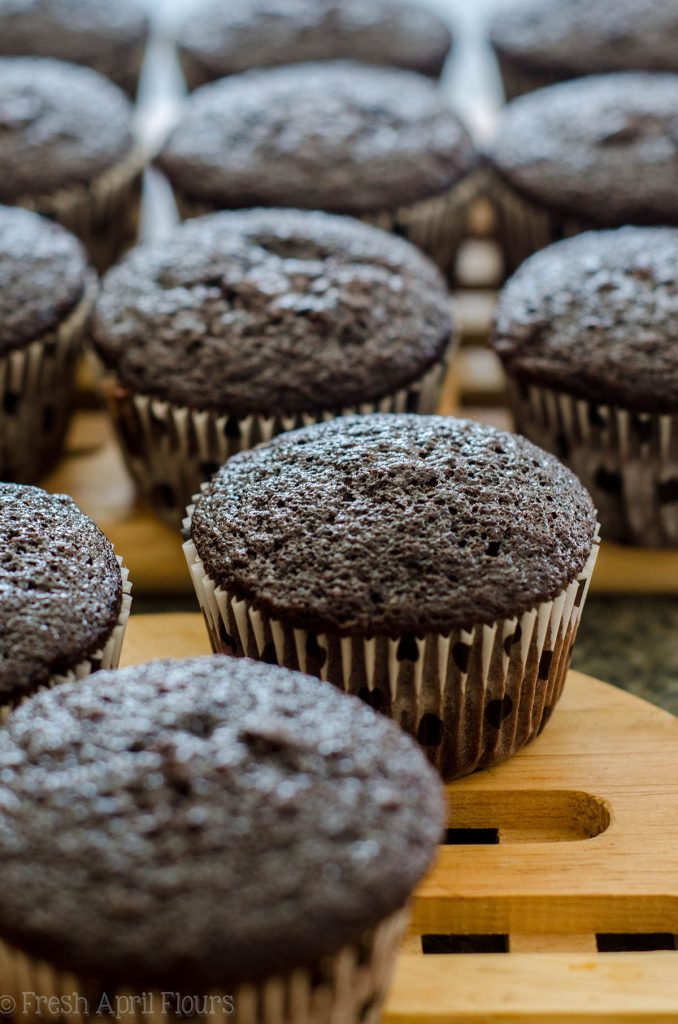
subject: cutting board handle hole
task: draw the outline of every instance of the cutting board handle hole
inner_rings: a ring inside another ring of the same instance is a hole
[[[453,783],[448,786],[448,827],[442,842],[446,845],[488,845],[511,843],[563,842],[589,840],[605,832],[610,826],[613,816],[609,804],[602,798],[585,792],[573,790],[507,790],[499,791],[466,789]]]

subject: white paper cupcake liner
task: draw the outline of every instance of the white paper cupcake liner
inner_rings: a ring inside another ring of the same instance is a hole
[[[542,386],[509,378],[509,395],[518,431],[540,446],[554,453],[575,472],[590,492],[597,508],[605,538],[647,547],[678,547],[678,415],[633,412],[615,405],[595,403]]]
[[[104,645],[97,651],[81,661],[66,672],[51,676],[42,688],[50,688],[64,683],[78,681],[101,669],[114,669],[118,667],[120,659],[132,603],[132,585],[129,579],[129,571],[124,565],[121,556],[116,556],[121,571],[122,589],[121,605],[117,621]],[[0,722],[4,721],[19,704],[30,698],[33,694],[26,694],[16,705],[0,707]],[[5,980],[0,973],[0,982]]]
[[[6,941],[0,940],[0,968],[5,1014],[26,1022],[43,1022],[47,1013],[38,997],[53,999],[60,1012],[49,1015],[67,1024],[81,1024],[85,1021],[109,1024],[111,1020],[123,1020],[137,1024],[167,1024],[167,1020],[230,1024],[378,1024],[391,980],[395,959],[409,916],[407,910],[401,910],[383,921],[354,944],[346,945],[333,956],[324,958],[314,969],[300,968],[288,974],[269,978],[258,984],[239,985],[230,990],[214,989],[207,993],[163,992],[149,988],[138,990],[123,988],[113,990],[90,977],[83,978],[31,957]]]
[[[600,227],[592,222],[562,214],[538,205],[515,191],[495,173],[488,175],[487,182],[488,194],[495,211],[497,236],[502,252],[506,275],[512,274],[524,260],[534,253],[557,241]]]
[[[249,415],[244,417],[220,415],[207,411],[198,411],[146,396],[132,393],[111,378],[105,385],[110,408],[125,460],[141,497],[155,509],[158,515],[174,527],[180,526],[188,504],[203,482],[207,480],[233,455],[270,439],[283,432],[331,419],[340,415],[380,412],[416,412],[424,414],[435,412],[447,370],[449,350],[445,357],[417,380],[388,396],[336,411],[280,416]]]
[[[486,184],[486,172],[477,169],[449,190],[441,194],[392,209],[362,215],[358,219],[386,231],[405,238],[428,255],[451,284],[455,281],[456,262],[459,248],[468,233],[468,218],[471,206],[484,191]],[[187,199],[175,188],[173,193],[181,219],[188,219],[217,211],[220,207]]]
[[[83,337],[98,288],[93,273],[79,303],[55,330],[25,346],[0,357],[0,480],[22,483],[33,483],[50,468],[59,456],[72,410],[72,397],[75,384],[75,371]]]
[[[284,625],[211,581],[191,539],[184,543],[184,553],[214,651],[276,663],[314,675],[356,695],[390,717],[417,739],[446,781],[507,759],[540,733],[560,697],[570,662],[572,649],[600,544],[596,535],[588,561],[576,578],[555,598],[513,618],[451,631],[449,635],[437,635],[364,638],[312,633]],[[184,526],[188,537],[193,509],[189,507]]]
[[[88,185],[75,185],[50,194],[22,197],[16,204],[48,217],[72,231],[83,243],[95,268],[100,272],[109,268],[137,239],[140,210],[142,179],[148,157],[140,150],[134,150],[125,160],[107,171]]]

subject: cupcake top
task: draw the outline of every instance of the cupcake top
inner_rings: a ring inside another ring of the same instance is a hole
[[[130,49],[138,50],[144,45],[148,29],[148,21],[140,0],[117,0],[108,3],[101,0],[0,0],[0,53],[4,56],[28,56],[51,57],[91,66],[128,90],[134,86],[138,66],[130,68]]]
[[[205,0],[184,26],[180,35],[180,49],[197,65],[194,75],[206,81],[253,68],[317,60],[354,59],[367,64],[397,66],[431,75],[439,75],[451,44],[450,32],[444,21],[431,10],[411,0],[233,0],[225,6],[221,0]]]
[[[206,991],[316,964],[402,907],[430,862],[444,825],[441,786],[422,754],[397,727],[358,701],[311,677],[243,659],[210,657],[183,661],[157,661],[45,691],[15,711],[0,735],[0,934],[32,954],[107,983]]]
[[[0,131],[2,138],[2,173],[0,177],[0,201],[11,204],[21,199],[89,183],[128,155],[133,145],[131,130],[131,106],[122,91],[91,69],[52,60],[16,57],[0,59]]]
[[[597,520],[590,497],[574,475],[550,455],[520,437],[469,421],[440,417],[379,414],[361,417],[347,417],[292,432],[228,460],[197,500],[190,533],[210,579],[284,624],[319,633],[339,631],[342,635],[425,635],[516,616],[561,593],[584,566],[592,547]]]
[[[281,206],[326,209],[334,212],[361,213],[385,210],[444,192],[466,175],[476,161],[470,137],[431,82],[408,71],[373,68],[340,61],[323,64],[305,64],[245,73],[203,87],[190,96],[183,118],[172,133],[158,161],[182,195],[190,200],[228,207]]]
[[[657,224],[678,222],[678,190],[675,183],[678,170],[678,74],[619,73],[580,79],[533,92],[507,105],[498,134],[489,152],[490,162],[512,187],[539,204],[570,214],[582,216],[601,226],[617,226],[628,223]]]
[[[587,0],[523,0],[520,4],[499,11],[492,22],[490,36],[493,44],[499,52],[537,71],[542,70],[567,78],[590,73],[619,70],[678,71],[678,7],[673,0]]]
[[[70,497],[50,494],[36,487],[0,483],[0,702],[7,703],[24,696],[48,682],[52,675],[66,673],[102,647],[116,624],[122,601],[121,572],[111,545],[92,521],[80,511]]]
[[[238,415],[255,412],[270,415],[333,410],[383,396],[421,376],[442,355],[451,334],[448,293],[436,268],[411,245],[389,234],[350,219],[314,212],[270,209],[212,215],[187,222],[159,244],[135,250],[107,276],[95,312],[94,337],[101,356],[131,390],[184,405]]]
[[[612,402],[637,411],[678,412],[678,228],[626,228],[613,231],[589,232],[555,244],[535,254],[523,264],[503,290],[498,304],[493,344],[508,370],[521,378],[561,390],[594,402]]]
[[[75,306],[83,295],[87,279],[87,264],[83,249],[75,237],[58,225],[23,209],[0,206],[0,356],[29,343],[54,328]]]

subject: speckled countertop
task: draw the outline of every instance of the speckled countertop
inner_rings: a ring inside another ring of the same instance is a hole
[[[678,715],[678,598],[637,596],[628,597],[588,596],[573,657],[573,668],[619,686]]]

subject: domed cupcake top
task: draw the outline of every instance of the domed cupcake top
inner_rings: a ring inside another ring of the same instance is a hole
[[[188,222],[156,246],[137,249],[107,276],[97,306],[93,333],[101,355],[132,390],[190,406],[241,415],[253,412],[274,415],[339,409],[387,394],[421,376],[443,354],[452,332],[447,291],[437,269],[411,245],[389,234],[345,218],[303,211],[262,210],[212,215]]]
[[[129,57],[129,49],[143,43],[148,29],[148,20],[141,0],[117,0],[113,3],[103,3],[99,0],[0,0],[0,53],[4,56],[32,56],[52,57],[94,67],[116,80],[126,81],[124,74]]]
[[[56,326],[75,306],[83,294],[87,277],[87,262],[80,243],[65,229],[26,210],[0,206],[0,356],[35,339]]]
[[[678,222],[678,191],[675,186],[678,163],[678,74],[620,73],[588,77],[539,90],[508,104],[488,157],[494,167],[516,190],[543,206],[571,215],[585,217],[595,224],[612,227],[630,223],[657,224]]]
[[[444,824],[441,786],[416,745],[395,726],[357,700],[307,676],[243,659],[211,657],[177,662],[161,661],[98,676],[38,695],[14,713],[0,736],[0,934],[35,955],[108,983],[207,990],[315,964],[402,907],[429,864]]]
[[[249,72],[203,87],[190,96],[183,118],[172,133],[158,162],[185,198],[225,207],[286,206],[355,213],[387,210],[446,191],[468,173],[476,159],[469,135],[431,82],[410,72],[375,68],[340,61],[323,64],[306,64]]]
[[[550,455],[520,437],[466,420],[408,415],[375,415],[343,418],[293,432],[230,459],[197,500],[190,533],[210,579],[287,625],[320,633],[338,631],[344,635],[448,634],[451,629],[518,615],[562,592],[584,566],[592,546],[597,520],[590,497],[574,475]]]
[[[116,624],[122,601],[121,573],[111,545],[92,521],[66,495],[52,495],[36,487],[0,483],[0,702],[7,702],[25,695],[48,682],[52,675],[65,673],[102,647]]]
[[[607,0],[524,0],[519,4],[500,10],[493,19],[490,31],[492,41],[499,51],[539,70],[570,77],[587,73],[619,70],[678,71],[678,7],[670,0],[617,0],[612,4]]]
[[[2,174],[0,178],[0,202],[12,203],[23,198],[89,183],[128,155],[133,143],[131,132],[131,106],[121,90],[91,69],[48,59],[10,57],[0,59],[0,132],[2,136]]]
[[[493,346],[511,372],[522,378],[562,390],[588,400],[618,404],[637,411],[678,412],[678,229],[628,227],[606,232],[588,232],[548,247],[528,259],[503,289],[497,309]]]
[[[204,75],[216,78],[258,67],[342,58],[354,59],[369,64],[395,65],[428,74],[439,74],[451,44],[450,33],[444,21],[424,5],[406,0],[294,0],[231,0],[226,6],[219,0],[207,0],[196,9],[183,28],[179,47],[200,63]]]

